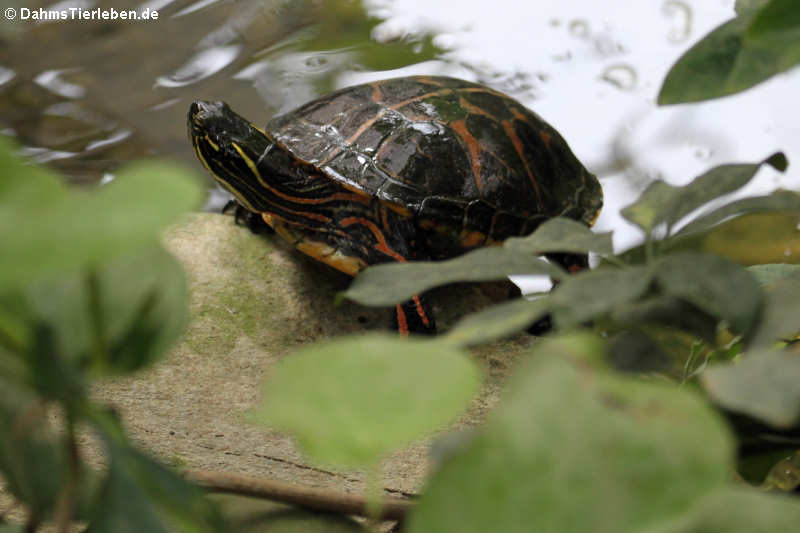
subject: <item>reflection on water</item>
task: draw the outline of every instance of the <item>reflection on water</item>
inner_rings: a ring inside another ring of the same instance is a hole
[[[349,68],[393,68],[433,57],[437,50],[425,36],[405,36],[381,47],[371,39],[371,31],[382,21],[369,16],[359,1],[297,1],[151,0],[143,2],[112,0],[53,1],[18,2],[17,8],[64,10],[74,7],[160,12],[157,20],[141,21],[97,20],[17,21],[0,24],[0,130],[16,137],[27,157],[55,167],[76,183],[95,183],[127,160],[158,155],[197,164],[186,141],[185,114],[190,102],[196,99],[224,99],[255,122],[264,124],[273,113],[292,107],[332,87],[336,73]]]
[[[441,0],[68,0],[60,2],[13,0],[17,7],[77,6],[160,11],[158,20],[146,22],[90,21],[0,23],[0,131],[16,136],[30,157],[58,168],[76,182],[95,183],[128,159],[162,156],[183,160],[198,169],[184,130],[186,108],[194,99],[223,100],[257,124],[336,87],[392,76],[424,73],[456,76],[487,84],[519,99],[556,126],[569,141],[579,158],[604,180],[607,204],[596,227],[604,231],[625,226],[615,211],[657,176],[681,184],[713,165],[733,161],[754,161],[782,148],[793,162],[800,161],[797,127],[799,121],[790,72],[741,95],[698,105],[657,108],[654,98],[669,67],[690,44],[733,15],[734,0],[652,0],[648,2],[575,0],[559,3],[463,0],[457,4]],[[791,187],[790,175],[773,177],[769,184]]]

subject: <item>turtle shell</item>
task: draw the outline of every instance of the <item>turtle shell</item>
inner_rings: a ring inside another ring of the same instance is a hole
[[[418,217],[421,222],[498,240],[532,231],[544,219],[563,215],[592,225],[602,205],[602,191],[596,178],[578,161],[561,135],[543,119],[507,95],[481,85],[446,77],[417,76],[385,80],[344,88],[274,118],[267,126],[268,133],[297,159],[306,162],[350,190],[377,197],[398,212]]]

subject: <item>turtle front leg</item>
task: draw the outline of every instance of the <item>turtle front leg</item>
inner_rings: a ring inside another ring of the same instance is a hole
[[[412,333],[417,334],[432,335],[436,335],[436,327],[433,315],[422,296],[416,295],[411,299],[395,307],[392,325],[400,334],[405,335]]]
[[[246,226],[253,234],[271,234],[275,232],[264,220],[260,213],[255,213],[249,210],[236,200],[232,199],[226,203],[221,212],[224,214],[233,210],[235,224]]]

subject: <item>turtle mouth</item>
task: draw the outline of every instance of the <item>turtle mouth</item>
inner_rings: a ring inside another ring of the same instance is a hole
[[[258,167],[260,155],[269,149],[272,141],[261,130],[233,111],[223,102],[194,101],[190,106],[187,116],[187,128],[190,141],[198,157],[203,165],[220,185],[234,195],[239,202],[252,211],[261,211],[264,207],[260,173]]]
[[[236,114],[223,102],[194,101],[190,106],[187,116],[187,127],[190,139],[195,146],[203,139],[207,142],[216,150],[224,144],[223,140],[231,138],[241,127],[237,122],[248,123]]]

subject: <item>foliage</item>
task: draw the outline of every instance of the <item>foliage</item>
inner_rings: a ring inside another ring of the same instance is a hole
[[[501,279],[510,274],[548,274],[559,282],[551,293],[511,300],[468,316],[436,340],[387,341],[381,352],[395,351],[413,375],[414,354],[427,353],[425,366],[436,378],[449,382],[436,359],[451,350],[493,341],[521,331],[549,314],[557,335],[532,350],[487,423],[435,470],[408,526],[410,531],[752,531],[789,531],[800,518],[800,503],[731,485],[731,472],[738,469],[746,480],[773,490],[794,490],[800,434],[796,352],[781,347],[780,339],[791,340],[800,330],[797,308],[800,282],[797,265],[758,265],[746,268],[703,247],[722,228],[753,214],[800,213],[800,194],[791,190],[732,201],[724,197],[744,187],[764,165],[785,172],[788,163],[781,152],[759,162],[719,165],[679,188],[657,180],[621,214],[644,232],[644,244],[614,255],[609,234],[594,234],[578,223],[557,218],[545,222],[529,237],[507,240],[502,247],[477,250],[449,262],[372,266],[356,279],[343,296],[368,305],[393,305],[436,286],[455,282]],[[800,11],[779,0],[739,1],[736,5],[738,17],[702,40],[673,67],[661,91],[660,104],[693,101],[739,92],[798,62],[795,18]],[[294,403],[303,403],[318,384],[276,372],[265,386],[281,391],[281,399],[261,408],[267,417],[287,418]],[[550,253],[594,253],[600,260],[596,269],[568,275],[555,265],[546,266],[537,256]],[[384,433],[381,426],[362,418],[363,426],[350,426],[336,446],[357,447],[365,434]],[[314,371],[325,376],[337,370],[336,358],[326,359],[322,348],[307,348],[302,357],[315,359]],[[355,368],[349,376],[371,388],[392,387],[395,382]],[[375,356],[375,347],[348,341],[348,357],[366,362]],[[300,432],[305,447],[328,446],[328,438]],[[401,417],[407,405],[387,403],[383,415],[390,420]],[[570,334],[571,330],[593,330],[609,340]],[[430,397],[422,382],[413,396]],[[393,445],[399,448],[406,440],[395,437]],[[731,244],[743,248],[752,245],[746,241]],[[658,381],[642,377],[657,373]],[[797,231],[783,233],[795,240]]]
[[[368,335],[336,340],[293,355],[277,367],[264,391],[262,405],[252,416],[257,420],[296,434],[302,449],[322,463],[374,467],[383,456],[400,445],[406,444],[454,421],[477,391],[480,382],[478,369],[465,353],[452,346],[441,346],[416,339],[407,339],[398,343],[392,335]],[[323,405],[328,406],[324,411],[318,408]]]
[[[684,54],[673,66],[667,75],[657,101],[662,105],[697,101],[734,94],[749,88],[800,63],[800,7],[795,0],[740,1],[736,2],[737,16],[714,30]]]
[[[763,502],[758,494],[731,490],[728,479],[733,460],[733,442],[722,420],[698,394],[666,383],[650,383],[612,373],[599,364],[601,345],[590,337],[568,337],[540,344],[518,370],[502,402],[472,441],[447,460],[433,477],[418,510],[411,516],[409,531],[416,533],[451,530],[467,532],[500,531],[728,531],[775,530],[800,518],[800,503],[787,501],[766,502],[776,507],[765,519],[755,519]],[[720,520],[720,511],[734,504],[741,507],[738,523],[726,524],[724,529],[709,524]],[[683,527],[671,529],[677,521]]]
[[[198,490],[133,447],[112,412],[89,399],[90,384],[99,377],[133,372],[161,358],[182,332],[187,321],[186,286],[182,269],[159,245],[159,230],[199,203],[202,189],[183,170],[164,163],[137,164],[120,171],[112,183],[97,189],[75,190],[66,188],[58,177],[41,168],[25,164],[12,156],[11,146],[4,139],[0,145],[0,236],[4,258],[0,266],[0,435],[0,469],[12,493],[30,507],[29,530],[45,519],[54,519],[62,530],[74,519],[89,522],[89,531],[166,531],[178,525],[183,532],[224,530],[220,515]],[[111,466],[104,472],[95,471],[83,462],[75,435],[80,428],[91,428],[105,444]],[[55,432],[49,421],[57,412],[66,431]]]
[[[680,188],[657,181],[623,212],[646,236],[644,245],[615,256],[608,235],[595,235],[578,223],[557,218],[544,223],[529,237],[508,240],[503,247],[483,249],[450,261],[371,267],[351,285],[345,296],[370,305],[393,305],[435,285],[467,280],[500,279],[510,273],[525,273],[519,265],[533,265],[529,272],[546,272],[535,256],[546,253],[597,253],[601,264],[594,269],[571,275],[552,267],[559,284],[548,294],[510,300],[467,317],[439,338],[413,341],[382,338],[380,348],[368,341],[342,340],[331,345],[308,348],[296,357],[313,362],[313,374],[336,378],[339,389],[399,390],[408,400],[381,402],[380,422],[358,415],[364,409],[349,402],[350,393],[337,393],[350,414],[343,433],[322,424],[329,411],[306,412],[308,406],[329,405],[335,395],[320,398],[308,364],[299,361],[295,372],[276,371],[265,385],[268,399],[260,411],[277,426],[293,430],[307,450],[353,450],[379,435],[383,454],[408,442],[385,428],[385,420],[398,420],[399,428],[414,423],[404,416],[418,411],[418,401],[450,388],[453,377],[443,364],[453,349],[484,343],[519,332],[549,312],[558,335],[533,349],[489,421],[447,458],[433,475],[408,528],[414,532],[445,530],[560,531],[719,531],[782,530],[800,518],[800,502],[758,494],[730,484],[730,473],[738,467],[748,478],[769,488],[795,487],[776,469],[785,464],[770,443],[779,438],[783,455],[797,448],[800,416],[795,353],[777,350],[775,342],[800,331],[797,309],[800,281],[797,265],[763,265],[747,268],[707,251],[686,247],[686,234],[711,234],[721,222],[754,212],[800,211],[800,194],[783,190],[750,202],[724,200],[724,195],[743,187],[764,164],[785,171],[787,160],[779,153],[755,164],[719,165]],[[413,394],[398,386],[394,371],[381,376],[370,369],[370,360],[391,352],[405,377],[430,373],[426,380],[413,380]],[[593,329],[611,340],[602,344],[595,336],[568,334],[574,329]],[[342,374],[338,353],[346,346],[347,361],[359,361]],[[729,418],[735,433],[731,434],[713,403]],[[640,377],[654,372],[667,379],[650,380]],[[639,377],[625,377],[614,370],[639,373]],[[693,383],[692,391],[679,389],[678,383]],[[726,512],[736,505],[735,520]]]
[[[745,343],[763,339],[765,328],[771,328],[786,315],[777,311],[768,315],[762,313],[763,299],[758,282],[748,270],[721,257],[701,251],[673,251],[676,242],[681,242],[687,232],[712,231],[721,211],[728,218],[748,213],[751,205],[737,201],[725,203],[686,223],[686,216],[718,198],[745,185],[763,164],[785,170],[786,162],[782,154],[775,154],[761,163],[719,166],[700,176],[684,187],[674,187],[659,181],[647,188],[639,200],[622,211],[623,215],[641,228],[646,235],[646,242],[641,248],[616,256],[611,253],[606,234],[587,239],[587,229],[574,222],[555,219],[546,222],[529,237],[508,240],[502,248],[485,248],[445,262],[380,266],[369,269],[355,281],[344,295],[364,304],[373,305],[395,304],[430,288],[434,279],[439,284],[472,279],[501,279],[509,274],[542,273],[542,268],[522,270],[526,261],[533,265],[534,253],[597,252],[605,261],[598,268],[569,276],[553,271],[561,282],[553,292],[530,301],[521,300],[484,312],[479,319],[468,317],[444,338],[460,345],[468,345],[520,331],[549,311],[559,329],[573,328],[592,320],[602,320],[616,332],[640,328],[651,323],[710,338],[718,326],[725,325],[734,333],[742,335]],[[780,190],[762,199],[767,208],[800,210],[800,194]],[[694,314],[691,321],[682,320],[688,313]],[[561,240],[549,238],[556,230]]]

